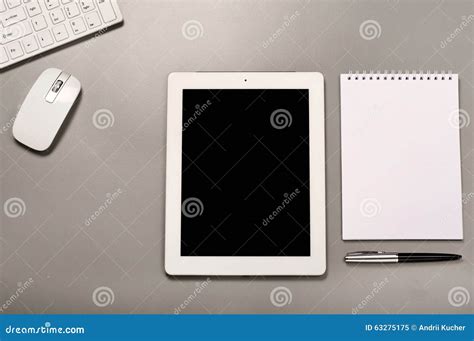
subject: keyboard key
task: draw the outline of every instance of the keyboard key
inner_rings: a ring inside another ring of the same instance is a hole
[[[6,11],[6,7],[4,1],[5,0],[0,0],[0,12],[2,12]]]
[[[80,4],[83,12],[86,13],[91,11],[96,8],[95,7],[94,2],[91,0],[80,0]]]
[[[38,44],[34,35],[30,35],[22,40],[23,46],[27,54],[35,51],[39,48],[38,45]]]
[[[37,35],[41,46],[44,47],[51,45],[54,43],[51,33],[50,34],[49,30],[44,30],[40,32]]]
[[[41,8],[38,2],[36,1],[30,1],[30,2],[26,4],[26,9],[28,13],[29,16],[32,17],[36,15],[41,14]]]
[[[85,20],[86,18],[87,25],[89,28],[90,29],[97,27],[101,25],[101,21],[99,16],[97,12],[93,12],[85,15]]]
[[[115,20],[116,19],[116,15],[111,4],[109,0],[97,0],[98,8],[104,22],[107,23]]]
[[[72,2],[76,0],[61,0],[62,5],[63,4],[67,4]]]
[[[30,24],[29,23],[25,21],[26,22],[21,22],[14,25],[8,26],[10,27],[2,28],[0,26],[0,44],[5,44],[12,41],[23,37],[28,35],[32,33],[32,29]]]
[[[69,36],[67,32],[66,28],[64,24],[62,24],[54,27],[53,28],[53,33],[56,40],[57,41],[59,42],[68,38]]]
[[[57,8],[57,9],[51,11],[50,13],[51,21],[54,23],[52,24],[57,24],[65,20],[65,17],[62,9],[61,8]]]
[[[55,8],[59,6],[59,0],[45,0],[45,4],[47,9],[50,10]]]
[[[43,14],[32,19],[32,21],[33,27],[35,31],[39,31],[46,28],[47,26],[46,20]]]
[[[14,24],[24,20],[27,18],[24,9],[20,7],[15,9],[11,10],[0,16],[0,20],[3,24],[4,27],[6,27]]]
[[[19,6],[21,4],[21,0],[6,0],[9,8],[13,8]]]
[[[86,31],[87,30],[83,19],[82,18],[79,18],[72,20],[70,23],[73,33],[77,35],[78,34],[80,34]]]
[[[7,50],[10,55],[11,59],[15,59],[24,55],[23,51],[19,42],[17,41],[18,42],[9,43],[11,44],[7,45]]]
[[[66,14],[68,18],[72,18],[78,16],[80,13],[79,9],[76,3],[72,3],[68,4],[64,7]]]
[[[4,48],[2,47],[0,47],[0,64],[2,64],[8,61],[9,59],[7,54]]]

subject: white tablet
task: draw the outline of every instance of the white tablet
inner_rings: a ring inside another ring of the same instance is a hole
[[[165,268],[169,275],[320,275],[326,270],[325,193],[324,79],[320,73],[171,73],[168,81]]]

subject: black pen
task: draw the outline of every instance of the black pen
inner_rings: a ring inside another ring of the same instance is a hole
[[[394,252],[372,251],[362,251],[358,252],[351,252],[346,255],[344,259],[346,263],[398,263],[421,262],[426,262],[447,261],[458,260],[462,258],[462,255],[439,253],[402,253]]]

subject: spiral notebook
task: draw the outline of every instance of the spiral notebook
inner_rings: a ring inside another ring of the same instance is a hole
[[[458,74],[432,73],[375,73],[370,74],[342,74],[340,78],[341,94],[342,197],[343,221],[343,240],[458,240],[463,238],[458,86]]]

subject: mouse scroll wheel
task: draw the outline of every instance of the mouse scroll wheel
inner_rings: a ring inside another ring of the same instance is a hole
[[[56,93],[59,91],[64,83],[62,80],[57,80],[53,86],[52,89],[53,92]]]
[[[64,72],[61,72],[61,73],[54,82],[50,89],[48,91],[45,98],[46,102],[50,103],[54,103],[54,102],[66,83],[70,76],[70,75]]]

